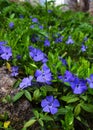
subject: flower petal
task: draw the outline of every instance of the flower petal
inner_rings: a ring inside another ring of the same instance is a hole
[[[52,108],[54,107],[50,108],[51,115],[52,114],[53,114],[57,113],[58,109],[56,108]]]
[[[48,105],[50,103],[45,99],[43,99],[41,103],[41,106],[44,107]]]

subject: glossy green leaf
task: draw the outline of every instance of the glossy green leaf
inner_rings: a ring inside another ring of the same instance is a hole
[[[47,115],[42,115],[40,119],[47,121],[53,121],[53,118]]]
[[[36,121],[35,119],[33,119],[29,120],[29,121],[25,123],[24,128],[27,128],[33,125]]]
[[[93,113],[93,105],[91,104],[87,104],[83,103],[80,105],[82,109],[88,112]]]
[[[79,103],[75,108],[74,111],[74,115],[77,116],[78,116],[81,111],[81,107]]]
[[[42,119],[39,119],[38,121],[41,126],[43,127],[44,125],[44,121],[43,123]]]
[[[15,102],[21,98],[24,93],[24,91],[21,91],[17,93],[13,98],[13,102]]]
[[[60,99],[67,102],[68,103],[73,103],[79,100],[79,98],[73,95],[67,95],[69,96],[64,96]]]
[[[74,118],[74,113],[73,115],[72,111],[68,111],[65,116],[65,122],[67,126],[69,126],[73,124]]]
[[[38,89],[36,89],[33,94],[33,98],[36,100],[40,97],[41,93],[40,95],[40,90]]]
[[[33,112],[36,118],[38,119],[39,118],[39,114],[37,110],[34,110]]]
[[[24,93],[26,98],[30,101],[32,101],[31,93],[28,91],[26,89]]]

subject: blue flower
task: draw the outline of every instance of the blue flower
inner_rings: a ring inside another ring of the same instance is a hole
[[[39,35],[33,34],[32,33],[31,42],[35,43],[39,41],[40,40],[38,36]],[[34,28],[34,25],[33,25],[31,26],[30,27],[30,28]]]
[[[59,36],[61,37],[56,38],[55,42],[58,43],[62,42],[62,41],[64,37],[63,36]]]
[[[13,66],[11,69],[11,76],[17,77],[16,76],[18,75],[18,71],[19,67],[17,66]]]
[[[73,82],[75,77],[70,71],[66,70],[64,75],[62,79],[64,83],[65,82],[66,82],[70,83]]]
[[[24,17],[24,15],[20,14],[19,13],[19,18],[23,19]]]
[[[34,28],[34,25],[31,25],[30,28]]]
[[[36,18],[32,18],[32,22],[34,23],[38,23],[38,19]]]
[[[35,75],[37,83],[38,82],[49,84],[51,84],[52,76],[52,75],[49,68],[48,67],[45,63],[44,63],[42,67],[42,70],[36,70]]]
[[[72,83],[70,84],[74,94],[80,94],[84,93],[87,89],[86,82],[86,80],[82,79],[80,79],[76,77]]]
[[[85,52],[87,48],[87,46],[86,46],[83,44],[82,43],[81,50],[83,52]]]
[[[91,73],[90,78],[86,78],[86,79],[88,83],[90,88],[93,88],[93,73],[92,75]]]
[[[5,46],[1,46],[0,51],[1,49],[1,53],[0,57],[3,59],[8,61],[12,56],[12,51],[10,47]]]
[[[0,46],[1,46],[5,44],[7,44],[7,42],[5,41],[0,41]]]
[[[10,29],[14,28],[14,22],[10,22],[9,25]]]
[[[67,42],[66,40],[66,44],[73,44],[74,42],[71,36],[69,36]]]
[[[88,37],[84,37],[84,41],[85,43],[88,39]]]
[[[58,58],[62,61],[62,63],[64,66],[68,64],[67,63],[65,59],[61,57]]]
[[[59,101],[57,100],[59,99],[57,99],[52,96],[47,96],[46,98],[41,101],[41,107],[42,107],[44,112],[51,113],[52,114],[56,114],[58,110],[58,108],[60,105]]]
[[[50,41],[47,39],[45,39],[44,44],[44,46],[50,46]]]
[[[19,61],[21,59],[21,55],[17,55],[16,57]]]
[[[43,27],[42,24],[41,26],[40,24],[39,27],[42,31]]]
[[[32,82],[33,77],[31,76],[24,78],[21,83],[20,82],[19,88],[22,89],[26,88],[32,85],[31,80]]]
[[[31,46],[29,48],[30,53],[29,51],[30,58],[31,56],[33,60],[37,62],[40,61],[44,62],[42,63],[47,62],[47,60],[46,56],[40,49],[34,48]]]
[[[52,13],[52,10],[48,10],[48,13]]]

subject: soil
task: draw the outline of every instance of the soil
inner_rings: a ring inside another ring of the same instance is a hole
[[[16,81],[16,79],[10,76],[10,74],[7,70],[5,66],[2,66],[0,69],[0,120],[2,120],[1,116],[2,117],[6,112],[8,115],[8,119],[11,123],[11,125],[13,128],[13,130],[21,130],[23,127],[24,123],[30,119],[32,116],[33,118],[33,111],[32,113],[33,108],[30,102],[23,97],[21,99],[14,103],[10,102],[10,103],[5,101],[4,99],[5,99],[7,95],[10,95],[10,97],[14,97],[12,96],[15,95],[19,90],[17,88],[13,88],[13,85]],[[39,130],[39,129],[37,125],[34,126],[28,130]]]

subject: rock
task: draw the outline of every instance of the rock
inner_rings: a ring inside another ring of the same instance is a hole
[[[10,102],[9,104],[9,102],[5,102],[4,99],[7,95],[10,95],[10,97],[13,97],[19,90],[16,88],[17,89],[13,88],[13,84],[15,83],[16,79],[11,77],[9,72],[7,71],[5,66],[2,66],[0,69],[0,117],[2,117],[6,112],[8,115],[8,119],[11,123],[11,125],[13,128],[13,129],[17,130],[21,130],[23,127],[24,123],[30,119],[32,116],[33,118],[32,108],[33,110],[33,108],[30,102],[25,98],[24,97],[24,96],[20,99],[14,103]],[[35,126],[32,126],[34,127],[29,130],[36,130],[34,129],[39,130],[35,128],[38,128],[36,124]]]

